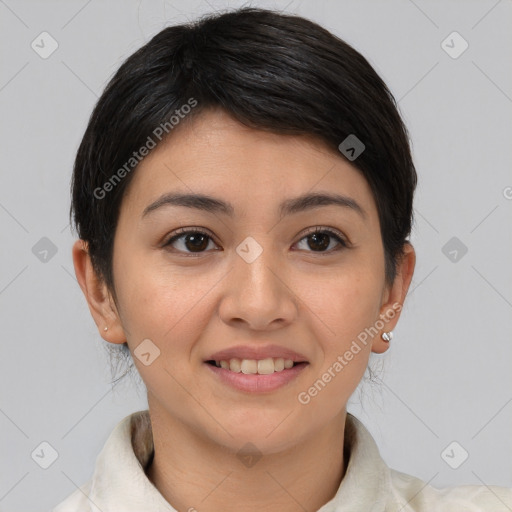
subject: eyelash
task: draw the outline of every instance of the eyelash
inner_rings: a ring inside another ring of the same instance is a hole
[[[316,234],[326,234],[335,239],[341,246],[337,248],[326,251],[306,251],[316,254],[322,254],[327,255],[349,247],[349,245],[343,235],[336,230],[322,227],[317,227],[306,233],[302,237],[297,243],[300,242],[309,236]],[[189,228],[181,228],[174,232],[174,235],[163,244],[163,248],[166,248],[176,241],[188,234],[198,234],[206,236],[215,243],[216,243],[211,233],[205,230],[197,228],[193,229]],[[196,252],[198,253],[179,251],[179,250],[175,252],[186,254],[193,257],[199,256],[208,251]]]

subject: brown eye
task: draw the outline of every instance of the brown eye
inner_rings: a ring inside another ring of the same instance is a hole
[[[299,241],[299,244],[303,240],[307,240],[307,246],[312,250],[309,252],[330,252],[340,250],[340,245],[345,248],[349,246],[344,239],[336,232],[328,229],[316,228],[314,231],[309,233]],[[333,238],[338,244],[338,248],[331,249],[327,250],[331,245]]]
[[[211,235],[207,232],[202,230],[182,228],[163,245],[163,247],[172,247],[176,252],[180,252],[186,254],[199,254],[207,252],[210,242],[215,245]],[[320,228],[315,228],[315,230],[305,235],[298,243],[299,244],[304,240],[307,246],[306,249],[308,252],[321,253],[329,253],[349,247],[344,238],[337,232],[330,229]],[[334,247],[332,247],[334,241]]]
[[[211,240],[213,244],[210,234],[200,230],[180,230],[178,234],[169,239],[164,245],[164,247],[172,246],[174,248],[179,252],[201,253],[207,249]],[[175,243],[180,241],[181,247],[176,247]]]

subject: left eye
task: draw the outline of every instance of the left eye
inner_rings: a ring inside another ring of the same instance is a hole
[[[344,239],[336,232],[328,229],[316,228],[314,231],[309,233],[300,240],[298,244],[304,240],[306,240],[307,245],[311,248],[313,248],[313,252],[328,252],[340,250],[342,248],[338,247],[337,249],[332,249],[328,251],[324,250],[330,246],[330,239],[334,239],[344,248],[348,247],[348,245]]]
[[[182,230],[168,240],[163,247],[171,246],[179,252],[199,253],[204,252],[208,249],[209,243],[213,241],[211,235],[205,231],[194,229],[196,230]],[[328,229],[316,228],[315,230],[307,234],[297,242],[297,245],[304,241],[313,250],[310,252],[330,252],[349,247],[344,238],[335,231]],[[341,247],[333,249],[329,249],[333,238]],[[182,248],[177,248],[175,244],[179,241],[182,245]]]

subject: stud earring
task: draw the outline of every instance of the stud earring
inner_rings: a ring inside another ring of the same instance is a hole
[[[384,332],[381,336],[384,341],[389,342],[393,337],[393,332],[391,331],[387,332]]]
[[[104,328],[104,331],[107,331],[108,329],[108,328],[106,325]]]

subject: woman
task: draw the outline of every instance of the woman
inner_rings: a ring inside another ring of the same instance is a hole
[[[93,477],[54,511],[123,511],[357,511],[512,510],[512,490],[498,487],[462,486],[440,490],[387,466],[369,432],[345,407],[366,369],[370,354],[387,351],[414,273],[415,253],[409,241],[416,176],[406,131],[388,88],[365,59],[351,47],[316,24],[302,18],[259,9],[247,8],[204,18],[196,23],[166,28],[126,61],[106,88],[91,117],[76,158],[72,189],[72,212],[79,236],[73,250],[76,275],[102,337],[129,352],[147,388],[149,410],[134,413],[118,423],[98,457]]]

